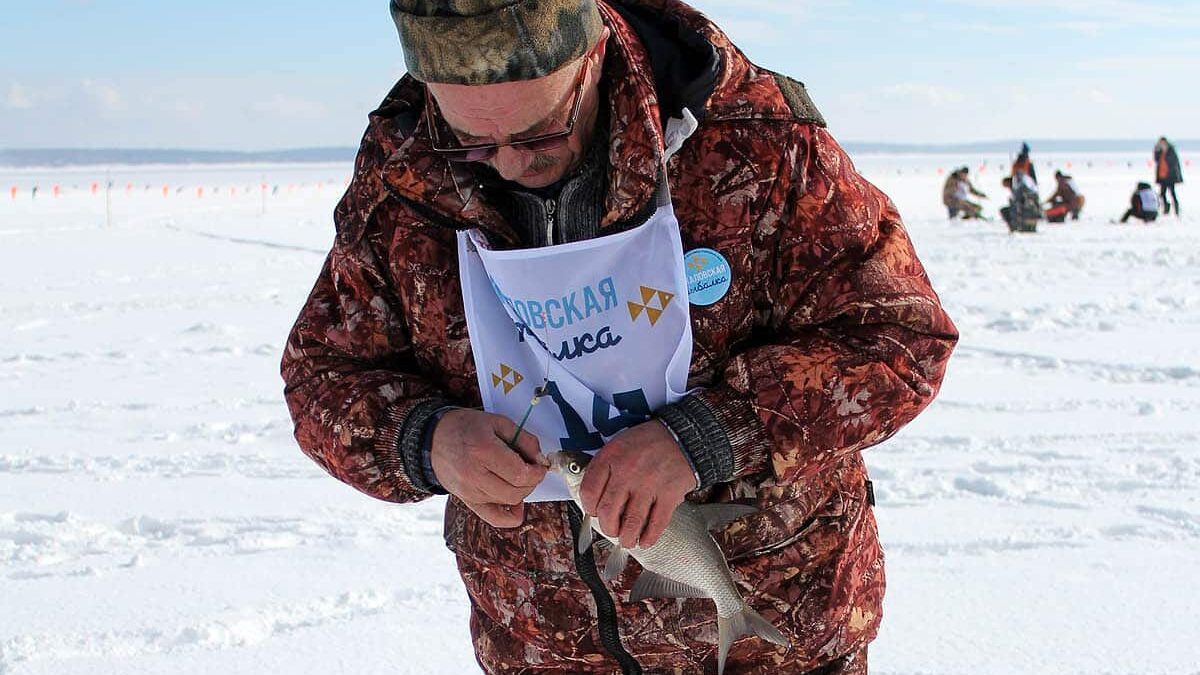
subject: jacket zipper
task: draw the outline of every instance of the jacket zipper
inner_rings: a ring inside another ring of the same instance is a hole
[[[546,214],[546,246],[554,245],[554,236],[555,214],[557,205],[555,199],[546,199],[544,203]]]

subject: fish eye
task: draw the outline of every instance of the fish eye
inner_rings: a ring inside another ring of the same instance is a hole
[[[567,467],[569,472],[573,474],[578,474],[581,470],[580,465],[576,462],[571,462]]]

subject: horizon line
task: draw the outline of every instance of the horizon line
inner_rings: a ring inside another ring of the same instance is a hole
[[[126,164],[235,163],[294,163],[349,162],[358,154],[357,146],[314,146],[259,150],[243,150],[157,147],[68,147],[0,148],[0,167],[15,168],[108,164],[119,165]],[[937,143],[844,140],[838,142],[851,154],[893,153],[952,154],[985,152],[1014,154],[1021,143],[1028,143],[1035,152],[1124,152],[1149,151],[1158,139],[1061,139],[1029,138]],[[1172,141],[1176,146],[1200,147],[1198,138]]]

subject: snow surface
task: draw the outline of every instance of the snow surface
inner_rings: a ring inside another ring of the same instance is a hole
[[[464,673],[476,671],[467,633],[465,596],[441,537],[441,501],[401,507],[371,500],[326,476],[296,449],[277,371],[281,346],[332,239],[330,214],[350,167],[301,166],[112,168],[112,227],[106,227],[104,174],[94,168],[0,172],[0,535],[0,675],[111,673]],[[1148,226],[1108,224],[1122,212],[1135,182],[1148,174],[1143,155],[1039,156],[1044,188],[1067,161],[1090,202],[1082,221],[1012,237],[997,223],[947,222],[940,207],[941,174],[955,163],[940,156],[861,155],[857,165],[896,199],[936,287],[964,335],[938,402],[896,438],[869,452],[890,576],[884,627],[871,652],[873,674],[1200,673],[1200,584],[1200,221],[1190,184],[1179,189],[1190,215]],[[1005,157],[988,155],[969,162],[994,215]],[[262,181],[270,185],[263,215]]]

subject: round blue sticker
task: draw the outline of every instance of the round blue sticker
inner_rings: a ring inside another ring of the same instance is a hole
[[[726,258],[715,250],[704,248],[698,248],[684,254],[685,271],[687,278],[689,301],[692,305],[706,306],[714,304],[724,298],[732,285],[732,270]]]

